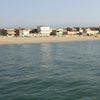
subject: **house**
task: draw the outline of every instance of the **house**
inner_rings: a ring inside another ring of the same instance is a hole
[[[80,32],[75,29],[71,29],[73,30],[68,30],[67,33],[69,35],[76,35]]]
[[[19,36],[24,37],[30,37],[31,36],[30,31],[30,29],[20,29],[19,32]]]
[[[99,33],[99,30],[97,30],[94,28],[87,28],[86,31],[87,34],[90,35],[95,35]]]
[[[16,35],[15,30],[16,29],[7,29],[7,36],[11,36],[12,37]]]
[[[37,29],[40,35],[43,36],[50,36],[51,31],[50,27],[44,26],[38,26]]]
[[[64,29],[59,29],[61,28],[57,29],[56,30],[56,35],[58,36],[62,36],[64,31],[62,30]]]
[[[67,34],[70,35],[76,35],[80,32],[75,28],[67,28]]]

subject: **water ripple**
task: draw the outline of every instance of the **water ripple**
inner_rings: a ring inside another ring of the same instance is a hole
[[[94,42],[90,41],[92,42],[79,42],[73,43],[75,42],[68,43],[64,43],[46,44],[26,45],[18,45],[0,46],[0,100],[99,100],[100,98],[99,94],[100,92],[100,60],[99,62],[100,54],[100,42]]]

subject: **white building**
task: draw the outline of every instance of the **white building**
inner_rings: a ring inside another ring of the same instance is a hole
[[[50,27],[40,26],[38,28],[37,26],[38,32],[39,32],[41,36],[50,36],[51,31]]]
[[[30,31],[29,29],[21,29],[19,32],[19,36],[23,37],[27,37],[31,36]]]
[[[86,33],[90,35],[94,35],[100,32],[97,30],[93,30],[89,28],[87,30],[86,28]]]
[[[58,36],[62,36],[64,31],[62,30],[64,29],[56,29],[56,35]]]

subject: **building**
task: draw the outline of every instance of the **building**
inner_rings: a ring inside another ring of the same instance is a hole
[[[11,36],[12,37],[16,35],[15,30],[16,29],[7,29],[7,36]]]
[[[62,30],[64,29],[56,29],[56,35],[58,36],[62,36],[64,31]]]
[[[77,35],[79,32],[80,31],[75,28],[67,28],[67,34],[70,35]],[[78,27],[78,29],[79,29],[79,28]]]
[[[41,26],[37,27],[38,31],[41,36],[50,36],[51,31],[50,27],[44,26]]]
[[[30,37],[31,36],[30,31],[29,29],[20,29],[19,32],[19,36],[24,37]]]
[[[98,30],[91,28],[87,28],[86,31],[87,34],[90,35],[95,35],[99,33],[99,30]]]

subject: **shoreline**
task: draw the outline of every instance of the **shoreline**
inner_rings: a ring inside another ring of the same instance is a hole
[[[98,35],[97,37],[93,36],[69,36],[55,37],[49,36],[51,37],[0,37],[0,45],[4,45],[17,44],[33,44],[48,43],[57,43],[70,42],[74,42],[89,41],[100,41],[100,36]]]

